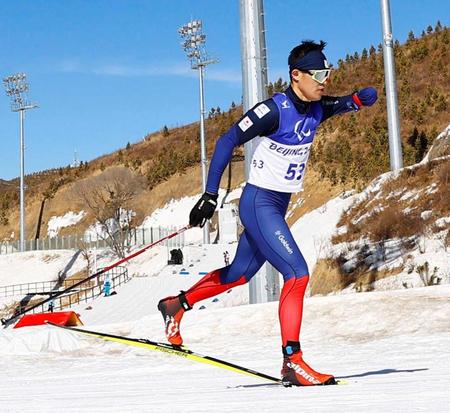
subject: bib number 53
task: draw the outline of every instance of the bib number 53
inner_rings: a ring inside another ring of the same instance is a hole
[[[284,178],[287,180],[292,180],[296,179],[297,180],[301,180],[303,176],[303,173],[305,169],[305,163],[295,164],[297,163],[291,163],[288,168],[286,174]]]

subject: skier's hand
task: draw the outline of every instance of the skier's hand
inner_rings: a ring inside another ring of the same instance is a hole
[[[375,88],[371,87],[367,87],[362,89],[354,94],[353,97],[354,102],[360,107],[361,106],[372,106],[377,100],[377,92]]]
[[[205,225],[206,221],[212,217],[216,208],[218,195],[205,192],[193,208],[190,213],[189,220],[189,224],[193,227],[199,226],[202,227]]]

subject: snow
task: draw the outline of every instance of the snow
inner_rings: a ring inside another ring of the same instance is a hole
[[[431,210],[427,210],[422,212],[421,213],[420,215],[423,220],[427,220],[427,219],[431,218],[431,217],[433,213],[433,211]]]
[[[141,226],[144,228],[157,227],[159,226],[168,227],[169,225],[175,229],[180,228],[188,224],[188,213],[199,199],[202,194],[198,194],[193,196],[184,197],[180,199],[173,199],[167,203],[161,208],[155,210],[152,215],[145,218]],[[203,230],[200,228],[193,228],[186,233],[185,234],[185,239],[187,243],[199,243],[203,238]],[[240,198],[243,186],[241,186],[231,191],[227,196],[226,201],[229,202]],[[227,191],[219,189],[218,205],[221,205],[223,199]],[[211,239],[214,239],[213,234],[211,234]]]
[[[344,210],[349,208],[353,204],[355,195],[347,196],[345,193],[340,196],[331,200],[319,208],[304,215],[291,227],[291,231],[301,250],[309,267],[311,275],[318,259],[328,255],[332,247],[330,241],[341,215]]]
[[[67,212],[64,216],[53,216],[49,219],[48,226],[47,235],[51,238],[55,238],[58,234],[60,229],[77,224],[87,214],[83,210],[77,213],[71,211]]]
[[[434,145],[435,144],[438,144],[440,140],[448,139],[450,135],[450,125],[449,125],[436,137]],[[420,163],[420,164],[424,164],[428,162],[430,159],[430,155],[432,152],[434,148],[433,149],[433,145],[429,150],[425,157],[424,157]],[[440,158],[435,158],[438,159],[446,158],[450,157],[448,155]]]
[[[419,190],[411,190],[406,192],[399,200],[401,201],[414,200],[418,199],[422,190],[421,189]]]
[[[0,255],[0,286],[25,283],[56,280],[59,272],[67,272],[68,276],[81,270],[86,266],[86,262],[82,259],[81,255],[77,254],[75,250],[59,250],[57,251],[36,251],[14,254]]]
[[[445,227],[449,222],[450,224],[450,216],[445,216],[447,217],[442,217],[436,220],[435,223],[438,227]]]
[[[348,385],[289,389],[253,378],[169,355],[103,341],[47,326],[0,329],[0,378],[0,412],[15,412],[30,410],[44,412],[157,412],[232,412],[325,411],[353,413],[448,411],[450,376],[450,284],[450,260],[438,234],[421,239],[419,247],[409,254],[409,271],[374,282],[375,292],[355,294],[354,285],[335,295],[306,297],[302,330],[302,346],[306,360],[318,371],[330,372],[348,381]],[[223,252],[227,249],[233,258],[237,244],[199,246],[202,229],[191,229],[185,233],[190,244],[183,248],[184,265],[167,265],[169,247],[155,246],[126,264],[132,280],[117,288],[116,295],[96,299],[73,307],[88,329],[164,341],[163,321],[156,307],[159,299],[186,289],[202,277],[205,272],[223,266]],[[186,345],[197,351],[278,377],[282,360],[276,302],[250,305],[246,284],[197,304],[183,319],[182,330]],[[335,254],[343,245],[332,246],[330,241],[342,213],[363,199],[376,198],[383,182],[395,175],[388,172],[377,179],[362,193],[345,193],[305,215],[291,227],[312,273],[318,259]],[[40,252],[0,255],[0,285],[56,279],[60,271],[76,272],[86,264],[72,251]],[[186,226],[187,213],[198,199],[197,195],[170,202],[147,219],[143,226]],[[422,288],[417,266],[429,262],[431,272],[436,265],[443,285]],[[393,240],[385,245],[391,266],[398,264],[400,240]],[[103,266],[115,261],[109,253],[99,251],[96,264]],[[240,197],[240,188],[229,195],[228,200]],[[357,253],[356,243],[346,246],[351,253]],[[0,307],[12,299],[0,297]],[[448,217],[442,217],[438,224],[446,225]],[[373,265],[381,265],[374,255]]]
[[[93,224],[85,231],[84,235],[85,239],[90,241],[94,241],[98,239],[104,239],[108,238],[109,234],[114,233],[120,229],[118,228],[123,228],[129,225],[134,216],[136,216],[136,212],[130,210],[126,210],[122,208],[119,208],[118,218],[111,218],[106,220],[104,224],[97,221]]]
[[[190,211],[202,194],[199,194],[194,196],[186,197],[177,200],[173,199],[163,207],[155,210],[151,216],[145,218],[141,226],[141,227],[148,228],[162,226],[167,227],[169,223],[175,228],[184,226],[188,224],[188,211]],[[199,242],[203,236],[203,230],[200,228],[194,228],[185,233],[185,239],[187,243]]]
[[[438,187],[436,183],[434,183],[432,184],[426,188],[424,189],[426,189],[426,193],[428,194],[432,194],[438,191]]]
[[[302,338],[305,357],[318,371],[330,372],[348,381],[348,385],[310,388],[285,388],[256,379],[164,354],[102,341],[46,326],[0,331],[0,369],[8,373],[0,377],[0,407],[3,412],[16,412],[33,409],[42,412],[66,411],[71,412],[175,411],[198,412],[225,412],[245,410],[251,412],[301,411],[366,412],[398,411],[417,412],[423,411],[442,412],[447,411],[450,380],[450,335],[449,326],[450,302],[450,285],[406,290],[308,298],[306,302]],[[186,315],[183,326],[185,340],[195,351],[217,357],[276,376],[281,366],[281,359],[276,302],[210,310],[194,310]],[[99,325],[88,323],[85,328],[159,340],[163,339],[162,321],[159,314],[149,314],[138,320]],[[109,310],[124,314],[124,309],[111,302]],[[155,304],[153,295],[147,304]],[[97,300],[106,302],[110,297]],[[135,293],[141,286],[136,284]]]

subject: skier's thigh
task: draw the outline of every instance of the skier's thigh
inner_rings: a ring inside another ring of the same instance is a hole
[[[285,280],[289,278],[305,275],[309,273],[307,264],[282,214],[277,212],[275,208],[265,207],[253,208],[253,216],[245,223],[247,231],[252,241],[257,245],[259,250],[262,254],[283,276]]]

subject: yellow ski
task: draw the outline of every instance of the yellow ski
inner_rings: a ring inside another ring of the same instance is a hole
[[[47,322],[48,325],[71,331],[76,333],[94,337],[109,341],[157,351],[185,358],[201,363],[207,364],[238,373],[265,380],[282,385],[286,385],[281,379],[241,366],[216,358],[210,356],[206,356],[192,351],[182,346],[175,346],[167,343],[157,342],[146,339],[140,339],[132,338],[77,328],[59,325],[51,322]],[[347,384],[342,380],[336,380],[336,384]]]

